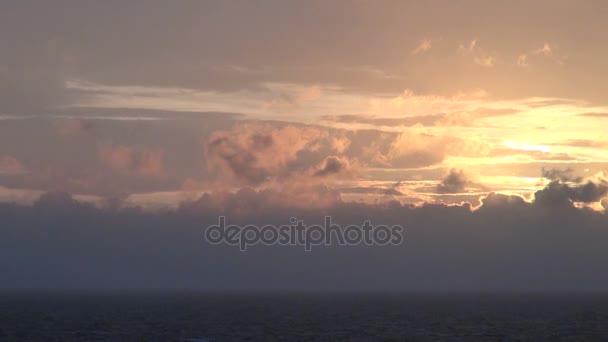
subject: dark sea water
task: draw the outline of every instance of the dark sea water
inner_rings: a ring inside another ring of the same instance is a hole
[[[76,294],[25,294],[5,293],[0,295],[0,341],[271,341],[276,340],[299,341],[390,341],[394,340],[429,341],[608,341],[608,295],[491,295],[485,294],[447,295],[297,294]]]

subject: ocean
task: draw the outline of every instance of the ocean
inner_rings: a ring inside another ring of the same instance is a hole
[[[0,341],[282,341],[604,341],[608,340],[608,295],[592,294],[386,294],[282,293],[3,293],[0,297]]]

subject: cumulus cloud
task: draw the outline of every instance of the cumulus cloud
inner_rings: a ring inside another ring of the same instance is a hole
[[[205,144],[206,155],[210,167],[215,171],[223,172],[236,180],[250,184],[259,184],[271,177],[277,177],[285,171],[289,162],[295,161],[298,151],[315,148],[315,143],[322,133],[318,129],[310,128],[300,129],[294,126],[276,127],[269,125],[239,125],[228,131],[214,132]]]
[[[446,136],[437,136],[406,131],[389,138],[389,142],[388,151],[382,155],[382,149],[379,149],[380,152],[376,152],[375,162],[379,164],[383,163],[395,168],[411,168],[428,166],[441,163],[450,150],[456,147],[454,139]]]
[[[585,203],[598,202],[608,194],[608,183],[604,179],[599,183],[588,181],[583,183],[571,185],[558,180],[554,180],[548,184],[545,188],[536,192],[534,196],[537,204],[553,206],[571,206],[573,202],[580,202]]]
[[[452,169],[446,177],[437,186],[437,193],[459,193],[464,192],[466,186],[470,183],[468,179],[462,170]]]
[[[345,153],[349,147],[351,143],[350,139],[348,137],[341,135],[343,136],[332,137],[331,139],[332,149],[341,154]]]
[[[228,137],[223,136],[211,139],[207,145],[207,156],[212,159],[217,158],[226,165],[228,169],[238,178],[254,184],[263,182],[268,176],[268,171],[261,166],[257,166],[258,160],[256,154],[260,149],[264,149],[269,146],[259,144],[254,137],[249,144],[244,146],[235,143]],[[272,144],[272,139],[266,136],[268,144]]]
[[[482,210],[493,210],[491,209],[503,210],[506,208],[525,208],[528,204],[522,197],[518,196],[499,194],[493,192],[485,196],[481,201],[482,207],[481,205]]]
[[[469,175],[462,170],[456,169],[450,169],[449,173],[438,183],[435,189],[437,193],[442,194],[461,194],[466,192],[477,191],[488,191],[488,188],[484,185],[471,180]]]
[[[565,181],[563,182],[571,181],[575,181],[580,182],[582,178],[573,176],[574,171],[572,168],[560,169],[549,168],[549,169],[542,168],[541,172],[544,178],[546,178],[552,181]]]
[[[343,177],[352,176],[353,160],[361,167],[373,167],[406,168],[428,166],[440,163],[448,153],[461,154],[471,151],[455,138],[434,136],[413,131],[395,132],[386,132],[374,130],[352,131],[305,125],[244,123],[236,125],[229,130],[215,132],[205,142],[204,149],[210,172],[218,179],[222,179],[226,182],[234,181],[239,185],[259,185],[276,181],[291,181],[312,175],[317,177],[330,175]]]
[[[21,189],[62,190],[80,194],[103,196],[139,192],[177,191],[187,179],[195,180],[206,188],[213,183],[231,187],[254,186],[301,181],[330,182],[355,176],[365,176],[364,170],[370,167],[393,168],[408,168],[434,165],[443,161],[446,155],[469,153],[470,148],[456,138],[427,134],[414,127],[398,132],[389,132],[375,129],[351,130],[301,124],[239,120],[229,117],[187,113],[176,113],[162,120],[130,120],[139,116],[160,117],[163,113],[156,111],[112,110],[102,112],[111,117],[130,118],[126,120],[99,120],[90,118],[101,115],[98,110],[84,110],[82,119],[68,118],[13,120],[0,128],[0,139],[7,152],[4,159],[2,185]],[[56,160],[40,159],[40,151],[26,144],[6,145],[8,137],[22,141],[21,137],[35,132],[48,153],[55,156]],[[23,170],[16,161],[27,160],[33,164],[28,173],[14,173]],[[15,134],[11,127],[26,127],[25,134]],[[331,173],[337,162],[346,167],[339,172]],[[170,137],[180,137],[158,141],[160,135]],[[332,177],[314,177],[317,174]]]
[[[349,164],[348,160],[334,156],[331,156],[326,158],[321,167],[314,174],[315,177],[325,177],[345,172],[349,168]]]

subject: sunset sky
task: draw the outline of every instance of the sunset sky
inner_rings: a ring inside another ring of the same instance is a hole
[[[137,202],[175,204],[193,195],[219,189],[230,191],[243,187],[266,188],[319,184],[338,191],[345,201],[396,200],[404,203],[477,201],[480,196],[492,191],[523,196],[527,199],[550,180],[541,170],[568,169],[570,178],[599,178],[606,169],[608,113],[604,80],[608,75],[607,31],[602,17],[607,9],[603,2],[548,1],[496,3],[484,1],[450,2],[293,2],[184,2],[177,6],[153,1],[141,3],[63,1],[48,3],[29,1],[3,3],[0,17],[1,37],[5,44],[0,60],[0,197],[5,201],[32,201],[41,191],[66,191],[87,200],[118,196]]]
[[[209,207],[241,214],[287,207],[324,213],[337,205],[361,205],[356,213],[397,204],[409,209],[436,206],[448,211],[450,206],[472,212],[493,202],[519,203],[533,211],[539,203],[564,203],[586,215],[602,215],[608,205],[608,102],[606,80],[608,76],[608,3],[604,1],[181,1],[20,1],[2,1],[0,12],[0,203],[30,206],[43,194],[69,194],[77,203],[93,205],[97,209],[140,207],[147,211],[166,210],[207,203]]]

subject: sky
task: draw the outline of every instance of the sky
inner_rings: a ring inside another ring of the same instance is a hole
[[[603,1],[324,1],[52,1],[11,0],[0,3],[0,210],[7,222],[0,269],[10,275],[1,287],[89,287],[230,288],[247,282],[258,288],[296,288],[409,289],[442,288],[435,281],[454,289],[605,289],[608,279],[597,273],[605,256],[608,198],[608,103],[604,81],[608,76],[608,4]],[[341,252],[329,249],[309,258],[288,250],[255,251],[245,259],[238,251],[198,250],[190,242],[196,217],[201,226],[228,212],[241,222],[263,223],[301,214],[313,221],[331,213],[350,223],[367,217],[411,226],[412,247],[397,249]],[[103,280],[90,267],[110,270],[120,259],[124,267]],[[66,276],[72,268],[83,271],[82,284]],[[83,226],[96,230],[112,225],[108,236],[95,232],[80,233]],[[337,272],[338,266],[361,264],[361,270]],[[144,273],[142,265],[160,266],[161,274]],[[294,262],[308,271],[297,276],[289,269]],[[219,265],[194,260],[221,257],[225,262]],[[160,256],[177,250],[185,251],[164,261]],[[133,241],[149,233],[160,240]],[[168,232],[156,219],[177,230]],[[274,259],[272,253],[283,256],[284,264]],[[367,278],[378,271],[376,284]],[[41,261],[56,258],[54,266]]]

